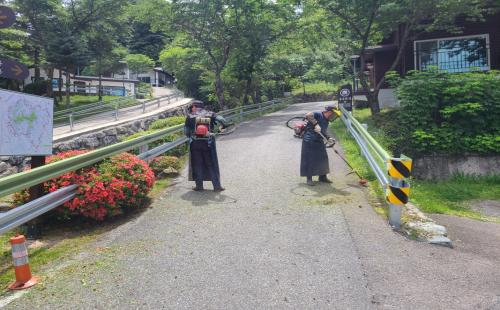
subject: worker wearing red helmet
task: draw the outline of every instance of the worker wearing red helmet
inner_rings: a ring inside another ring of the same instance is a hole
[[[189,181],[195,181],[196,186],[192,190],[199,191],[204,190],[203,181],[211,181],[213,185],[214,191],[219,192],[225,190],[221,185],[215,138],[213,131],[216,124],[220,124],[222,129],[227,125],[223,117],[217,115],[213,112],[205,110],[203,102],[197,100],[192,102],[187,115],[185,123],[185,135],[190,139],[189,148]]]

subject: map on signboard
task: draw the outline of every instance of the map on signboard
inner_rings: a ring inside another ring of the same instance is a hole
[[[0,90],[0,155],[52,155],[53,125],[53,103],[52,99],[16,92]]]

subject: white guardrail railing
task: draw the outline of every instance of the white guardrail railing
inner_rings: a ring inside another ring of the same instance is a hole
[[[183,132],[183,125],[178,125],[173,127],[161,130],[145,136],[107,146],[81,155],[62,160],[0,179],[0,198],[18,191],[44,182],[67,173],[96,163],[117,154],[136,149],[140,150],[139,157],[144,160],[150,160],[189,141],[184,136],[174,141],[163,144],[152,149],[148,149],[148,144],[159,140],[168,135]],[[69,185],[9,211],[0,214],[0,234],[7,232],[74,198],[77,190],[77,185]],[[293,98],[286,98],[227,110],[220,112],[227,120],[243,120],[245,116],[257,113],[261,114],[279,104],[288,104],[293,103]]]
[[[402,156],[398,158],[391,156],[372,136],[364,125],[354,118],[350,112],[340,105],[340,109],[342,113],[341,118],[348,130],[359,146],[363,155],[374,173],[380,185],[385,193],[386,199],[389,204],[389,222],[392,227],[399,229],[401,225],[401,220],[402,210],[404,206],[408,201],[410,186],[408,180],[411,174],[412,165],[412,161],[409,157]]]

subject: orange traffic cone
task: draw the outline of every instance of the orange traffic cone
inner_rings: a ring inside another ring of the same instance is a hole
[[[17,235],[19,236],[12,237],[10,241],[12,248],[12,254],[14,267],[15,271],[16,281],[7,287],[12,290],[19,290],[29,288],[38,283],[38,278],[31,275],[30,268],[28,260],[28,251],[26,245],[26,238],[22,235]]]

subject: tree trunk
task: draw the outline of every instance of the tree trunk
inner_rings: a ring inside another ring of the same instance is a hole
[[[260,103],[261,101],[261,92],[259,87],[257,87],[253,93],[254,103]]]
[[[47,97],[51,97],[52,99],[53,95],[52,82],[54,73],[54,69],[51,65],[47,70],[48,76],[48,82],[46,91]]]
[[[98,101],[102,101],[102,74],[99,74],[99,79],[98,94]]]
[[[58,88],[59,102],[61,102],[61,104],[63,99],[62,94],[62,70],[61,68],[57,69],[59,70],[58,83]]]
[[[248,97],[250,96],[252,83],[252,78],[250,77],[248,78],[247,78],[244,92],[243,105],[247,105],[249,102],[249,101]]]
[[[216,95],[218,99],[219,105],[221,110],[225,110],[226,108],[226,104],[224,95],[223,82],[222,84],[221,72],[217,70],[215,73],[216,77],[215,85]]]
[[[66,105],[69,110],[70,102],[70,75],[69,70],[70,69],[66,68]]]
[[[36,82],[40,80],[40,61],[39,52],[38,48],[35,48],[34,55],[34,82]]]
[[[375,90],[373,91],[368,91],[367,96],[372,116],[373,115],[380,113],[380,108],[378,98],[379,90]]]

